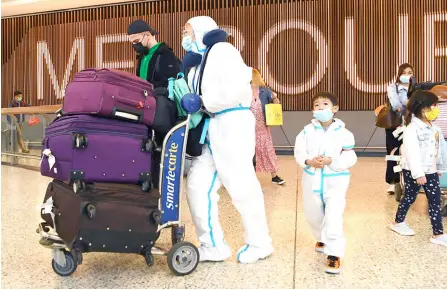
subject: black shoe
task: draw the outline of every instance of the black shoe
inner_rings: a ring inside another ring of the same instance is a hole
[[[272,178],[272,183],[276,184],[281,185],[285,184],[285,181],[278,176],[274,176],[276,177]]]

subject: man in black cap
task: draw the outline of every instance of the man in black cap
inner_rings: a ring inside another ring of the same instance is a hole
[[[162,42],[159,43],[154,36],[159,34],[149,24],[142,20],[136,20],[129,25],[128,30],[129,39],[138,55],[137,57],[138,61],[136,75],[142,78],[153,84],[154,88],[161,87],[167,87],[169,78],[173,77],[175,78],[180,69],[178,59],[170,47]]]
[[[176,78],[177,74],[180,70],[180,62],[170,47],[163,42],[159,43],[155,38],[158,33],[149,24],[142,20],[136,20],[129,25],[128,30],[129,41],[132,43],[133,47],[137,53],[138,64],[137,66],[136,75],[149,82],[154,86],[156,97],[156,108],[154,121],[152,126],[155,132],[155,139],[158,149],[153,153],[152,168],[152,178],[155,188],[159,188],[159,182],[161,157],[160,147],[167,133],[175,124],[177,117],[177,109],[175,103],[168,99],[168,92],[167,90],[169,78]]]

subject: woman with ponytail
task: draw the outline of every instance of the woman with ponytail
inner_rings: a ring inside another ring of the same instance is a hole
[[[404,132],[403,145],[403,160],[402,164],[405,189],[405,196],[400,202],[394,221],[391,225],[391,229],[401,235],[408,236],[416,234],[405,222],[405,218],[410,207],[415,201],[421,186],[423,187],[427,197],[429,206],[429,214],[432,226],[433,235],[430,241],[435,244],[447,247],[447,235],[443,234],[443,229],[441,211],[441,193],[439,180],[439,176],[442,172],[447,170],[447,145],[441,130],[437,126],[432,123],[439,116],[438,97],[434,94],[428,91],[418,90],[412,94],[407,107],[407,114],[405,120],[407,126]]]

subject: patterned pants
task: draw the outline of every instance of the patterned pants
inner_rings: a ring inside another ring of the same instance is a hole
[[[443,234],[443,230],[441,210],[441,192],[440,188],[439,177],[437,173],[433,174],[426,174],[427,183],[423,187],[426,194],[428,200],[429,210],[429,214],[433,230],[433,235],[438,235]],[[421,186],[417,184],[416,180],[411,177],[411,172],[407,170],[403,170],[403,174],[405,185],[405,197],[401,201],[398,208],[395,219],[396,223],[400,223],[404,221],[408,211],[410,207],[416,199]]]

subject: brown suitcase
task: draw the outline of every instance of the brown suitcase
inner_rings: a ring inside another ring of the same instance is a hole
[[[89,186],[82,192],[74,193],[72,187],[66,184],[55,180],[49,184],[44,200],[45,204],[51,196],[54,204],[53,210],[55,225],[53,223],[53,218],[42,209],[41,216],[49,226],[56,230],[59,236],[70,249],[74,248],[82,252],[100,252],[133,253],[141,254],[153,245],[158,237],[157,229],[161,218],[161,214],[158,208],[159,200],[158,194],[153,194],[141,191],[140,187],[135,185],[99,184]]]

